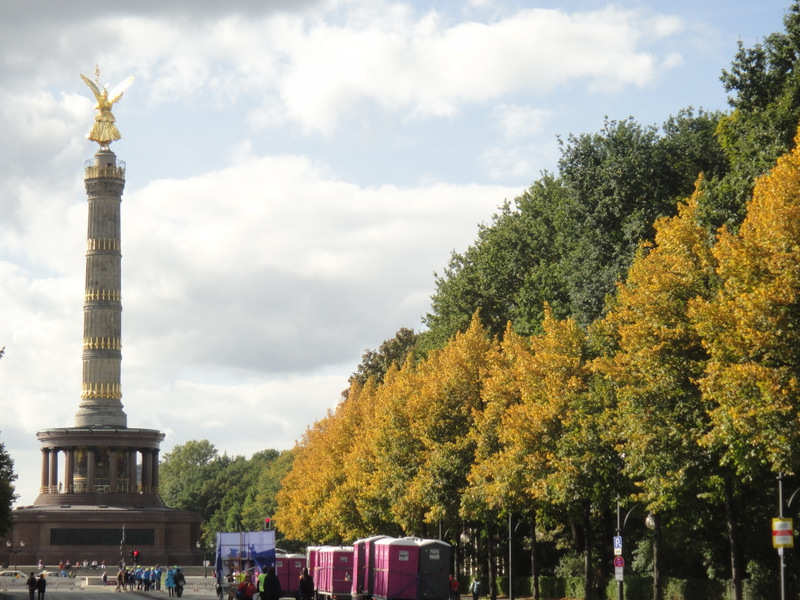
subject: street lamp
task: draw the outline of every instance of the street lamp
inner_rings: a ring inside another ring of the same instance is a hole
[[[22,540],[19,541],[19,545],[15,548],[11,540],[7,540],[6,545],[9,550],[9,553],[13,553],[14,557],[14,570],[17,571],[17,554],[21,549],[25,547],[25,542]]]
[[[196,543],[196,547],[198,550],[202,547],[203,551],[203,577],[205,578],[207,577],[207,573],[206,554],[205,547],[201,545],[201,541],[197,541]]]

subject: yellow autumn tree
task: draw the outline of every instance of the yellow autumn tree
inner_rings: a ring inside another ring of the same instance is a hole
[[[711,357],[700,385],[713,427],[704,439],[707,445],[720,451],[724,461],[736,468],[743,477],[751,478],[766,466],[773,472],[795,473],[800,459],[800,317],[799,303],[800,285],[800,150],[796,148],[780,158],[772,172],[757,180],[746,217],[737,235],[723,229],[714,250],[718,266],[719,290],[714,299],[693,302],[691,315]]]

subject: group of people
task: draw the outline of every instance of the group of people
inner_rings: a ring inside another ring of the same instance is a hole
[[[244,580],[240,582],[237,588],[237,596],[238,600],[252,600],[257,596],[262,600],[279,600],[282,595],[282,587],[273,567],[263,567],[261,572],[254,578],[249,572],[245,574]]]
[[[283,595],[282,587],[274,567],[263,567],[261,572],[255,578],[248,572],[237,588],[237,600],[279,600]],[[300,600],[314,600],[314,582],[306,567],[304,568],[298,582],[298,588]]]
[[[31,572],[29,577],[26,582],[29,593],[30,600],[34,600],[34,596],[38,593],[38,600],[44,600],[47,582],[44,573],[41,573],[37,579],[35,572]]]
[[[146,567],[126,568],[121,565],[117,574],[115,591],[158,591],[162,589],[162,579],[163,571],[159,564],[152,568]],[[170,596],[181,597],[186,580],[179,566],[167,569],[164,584]]]

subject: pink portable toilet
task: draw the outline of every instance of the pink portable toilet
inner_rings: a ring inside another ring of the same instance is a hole
[[[307,560],[305,556],[298,554],[278,554],[275,559],[275,570],[285,596],[297,596],[299,588],[299,578]]]
[[[288,575],[288,586],[283,589],[299,597],[299,580],[304,568],[307,566],[307,558],[301,554],[292,554],[287,555]]]
[[[317,554],[317,571],[319,578],[316,583],[318,595],[333,600],[350,598],[352,589],[353,554],[354,550],[352,546],[335,547],[329,546],[319,547]]]
[[[358,540],[354,544],[352,584],[352,594],[354,598],[360,596],[371,597],[373,591],[374,583],[375,543],[379,540],[388,538],[381,535]]]
[[[409,538],[393,539],[389,538],[377,541],[375,547],[374,587],[373,596],[382,600],[416,600],[418,592],[418,579],[419,547],[417,538]]]
[[[319,547],[315,546],[311,546],[306,548],[307,566],[309,572],[313,579],[316,589],[318,586],[318,574],[317,570],[318,564],[318,555]]]
[[[275,559],[275,572],[277,576],[281,586],[281,590],[287,590],[287,568],[285,560],[286,560],[287,555],[283,554],[276,554]]]

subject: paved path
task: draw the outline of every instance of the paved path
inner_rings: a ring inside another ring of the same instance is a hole
[[[44,600],[85,600],[138,600],[142,598],[150,598],[154,600],[172,600],[166,589],[148,592],[140,591],[130,591],[115,593],[115,584],[106,586],[98,585],[82,586],[73,579],[66,582],[56,581],[55,579],[49,581]],[[210,578],[187,578],[187,583],[182,598],[200,600],[216,600],[216,594],[214,590],[214,580]],[[0,598],[7,600],[29,600],[27,588],[23,585],[6,585],[0,588]]]

